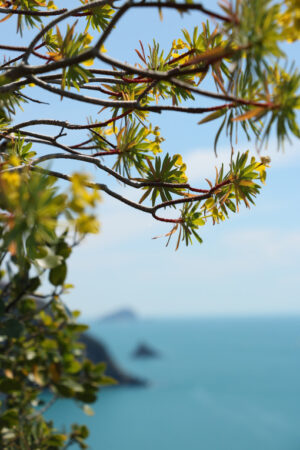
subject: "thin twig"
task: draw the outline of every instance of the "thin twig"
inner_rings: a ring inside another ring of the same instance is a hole
[[[133,3],[132,6],[134,8],[145,8],[150,7],[160,8],[175,9],[182,12],[186,12],[190,10],[198,11],[203,13],[209,16],[227,23],[231,22],[230,18],[214,12],[202,6],[202,4],[192,3],[186,3],[186,4],[171,2],[163,2],[165,3],[160,2],[148,1],[146,2]]]
[[[94,97],[90,97],[79,94],[61,89],[62,88],[57,88],[46,83],[37,77],[32,75],[28,75],[28,79],[31,79],[31,81],[43,89],[56,94],[60,96],[70,98],[81,102],[88,103],[101,106],[130,108],[135,107],[138,103],[135,101],[123,101],[111,100],[99,99]]]
[[[68,11],[66,8],[62,9],[50,11],[30,10],[19,9],[1,8],[0,9],[0,14],[22,15],[39,16],[57,16],[62,14]]]
[[[92,2],[94,3],[89,3],[76,8],[65,12],[55,19],[50,22],[40,31],[30,43],[26,52],[23,60],[25,65],[26,64],[31,53],[33,49],[37,43],[44,35],[47,32],[61,21],[65,19],[73,14],[78,13],[87,9],[91,10],[100,6],[104,6],[104,5],[113,3],[113,0],[96,0]]]

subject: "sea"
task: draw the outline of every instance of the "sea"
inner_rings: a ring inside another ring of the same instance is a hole
[[[47,414],[60,426],[75,422],[87,425],[90,430],[89,447],[96,450],[300,450],[300,317],[157,319],[91,323],[90,333],[107,344],[113,356],[121,367],[129,373],[148,380],[148,387],[115,387],[102,389],[96,403],[92,405],[95,414],[89,418],[71,401],[58,401]],[[142,342],[159,352],[160,358],[132,358],[132,352]]]

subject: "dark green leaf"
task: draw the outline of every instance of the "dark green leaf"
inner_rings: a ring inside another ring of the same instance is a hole
[[[22,388],[22,384],[18,381],[14,379],[5,378],[0,380],[0,392],[2,392],[7,394],[16,391],[20,391]]]
[[[57,286],[61,285],[64,283],[67,273],[67,267],[65,262],[63,262],[63,263],[50,270],[49,277],[49,281],[50,281],[52,285]]]

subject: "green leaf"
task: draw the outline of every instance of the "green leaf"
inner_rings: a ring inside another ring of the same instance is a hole
[[[204,219],[200,217],[200,218],[197,219],[193,221],[194,224],[198,226],[204,226],[206,222],[205,221]]]
[[[113,378],[108,376],[102,376],[101,381],[101,385],[114,385],[119,383]]]
[[[5,306],[4,302],[0,297],[0,316],[4,313],[5,309]]]
[[[19,320],[14,319],[10,319],[5,322],[5,329],[4,333],[10,338],[19,338],[22,332],[23,332],[24,326]]]
[[[87,389],[83,392],[80,392],[76,393],[76,399],[80,400],[80,401],[88,403],[92,403],[96,401],[97,397],[95,393],[94,389]]]
[[[226,116],[225,116],[216,134],[214,142],[214,151],[217,156],[217,144],[220,136],[225,124],[226,120]]]
[[[18,425],[19,421],[19,415],[17,410],[15,409],[7,409],[0,417],[0,429],[6,428],[10,428],[11,429],[14,425]],[[6,436],[7,438],[7,433]]]
[[[46,257],[48,252],[47,251],[46,247],[44,247],[37,245],[36,239],[34,235],[35,234],[30,234],[26,241],[26,245],[27,249],[28,257],[32,259],[40,259]]]
[[[5,379],[0,380],[0,392],[2,392],[7,394],[12,392],[19,391],[22,389],[22,384],[18,381],[14,379],[5,378]]]
[[[49,281],[50,281],[52,285],[56,286],[63,285],[64,282],[67,274],[67,266],[65,262],[63,262],[63,263],[57,266],[50,270],[49,277]]]
[[[47,256],[43,257],[45,258],[37,259],[36,261],[40,267],[44,268],[45,269],[50,269],[54,268],[60,264],[62,263],[63,257],[59,255],[56,255],[52,249],[48,248],[47,249]]]
[[[34,293],[39,286],[40,286],[41,282],[39,277],[33,277],[28,281],[27,288],[27,292]]]
[[[56,449],[63,448],[63,446],[66,440],[66,435],[62,434],[57,434],[50,436],[47,440],[47,445],[49,449],[51,448]]]
[[[71,253],[72,251],[71,247],[66,243],[66,242],[62,241],[57,245],[56,253],[61,256],[65,259],[67,259]]]
[[[82,364],[76,360],[74,359],[69,365],[68,363],[67,371],[68,373],[72,373],[73,374],[77,373],[81,370],[82,366]]]
[[[199,120],[198,124],[201,124],[209,122],[214,120],[222,116],[227,113],[227,108],[223,108],[225,109],[222,109],[215,111],[204,118],[200,121]]]

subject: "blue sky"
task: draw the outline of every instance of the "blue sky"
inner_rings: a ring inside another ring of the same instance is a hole
[[[268,174],[267,183],[257,201],[257,205],[250,210],[242,208],[240,214],[232,216],[230,220],[217,226],[207,226],[202,229],[203,244],[174,251],[174,243],[165,249],[165,239],[152,240],[152,237],[166,233],[170,229],[138,211],[134,211],[105,195],[99,210],[101,233],[86,240],[74,253],[70,261],[68,281],[75,284],[75,288],[65,299],[71,309],[81,309],[85,317],[94,317],[121,307],[131,307],[143,316],[245,315],[268,314],[291,314],[300,312],[299,264],[300,260],[299,191],[300,150],[299,143],[286,144],[285,153],[277,153],[276,142],[271,140],[267,152],[272,157],[272,166]],[[230,147],[226,137],[220,140],[218,159],[213,155],[214,124],[197,125],[200,116],[166,113],[162,115],[153,115],[152,123],[160,126],[162,136],[166,139],[162,146],[165,152],[182,153],[187,164],[189,176],[194,185],[205,186],[204,178],[213,174],[214,166],[229,159]],[[157,11],[133,11],[124,18],[106,46],[110,55],[131,62],[136,62],[134,51],[140,38],[146,44],[154,37],[164,46],[180,35],[180,28],[191,28],[206,18],[200,14],[181,17],[175,12],[164,13],[164,22],[159,21]],[[55,97],[36,90],[38,98],[51,98],[51,106],[39,106],[38,117],[67,119],[71,122],[83,122],[87,116],[97,117],[98,108],[68,101],[61,102]],[[18,121],[23,121],[36,116],[36,105],[25,107],[25,112],[18,114]],[[254,152],[254,145],[241,140],[236,150],[248,148]],[[94,180],[107,182],[111,180],[92,169]],[[6,31],[12,30],[12,22],[1,24],[2,41]],[[288,54],[295,58],[300,45],[288,46]],[[63,165],[69,171],[84,169],[84,164]],[[6,44],[15,43],[15,36],[11,32]],[[198,105],[207,105],[207,101],[199,98]],[[132,192],[130,196],[137,199],[140,193]],[[124,189],[118,186],[120,193]]]

